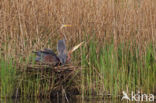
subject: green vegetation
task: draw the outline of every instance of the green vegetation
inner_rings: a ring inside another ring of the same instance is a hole
[[[112,94],[110,95],[116,96],[122,93],[122,91],[141,91],[147,93],[153,93],[155,92],[156,82],[156,65],[154,57],[155,56],[154,52],[154,48],[151,44],[146,48],[144,52],[141,53],[141,50],[137,47],[135,43],[131,46],[128,44],[119,44],[117,51],[116,49],[115,51],[114,46],[113,44],[109,45],[106,45],[99,47],[95,40],[91,40],[87,45],[82,48],[82,66],[87,69],[84,69],[82,75],[83,82],[82,87],[84,95],[92,94],[105,95]]]
[[[88,43],[84,44],[81,50],[76,52],[73,57],[77,57],[81,52],[81,65],[80,65],[82,69],[81,73],[81,77],[80,79],[82,84],[76,84],[81,85],[82,89],[80,92],[82,93],[82,96],[95,95],[109,95],[116,96],[122,93],[122,91],[141,91],[147,93],[154,93],[156,85],[156,65],[154,56],[155,56],[154,52],[154,48],[152,44],[149,44],[143,53],[136,44],[131,45],[127,43],[123,43],[119,44],[118,48],[114,50],[114,44],[109,44],[98,46],[98,42],[95,40],[90,40]],[[16,71],[15,64],[13,64],[13,60],[5,61],[1,58],[0,64],[0,68],[1,93],[1,97],[6,97],[13,96],[13,93],[18,92],[15,94],[21,94],[25,97],[30,96],[40,96],[41,94],[45,96],[49,96],[50,91],[49,90],[54,87],[53,84],[55,77],[51,74],[41,75],[45,72],[39,73],[41,72],[35,72],[34,74],[18,73]],[[43,76],[48,76],[45,78],[50,78],[44,80]],[[27,62],[30,61],[26,60]],[[19,89],[20,87],[20,93]]]
[[[24,0],[20,1],[2,0],[0,3],[0,97],[9,97],[18,95],[22,95],[23,97],[30,96],[40,96],[41,91],[44,95],[49,96],[50,91],[54,86],[53,82],[56,78],[49,73],[43,75],[39,72],[35,72],[35,74],[27,74],[25,71],[29,63],[35,64],[32,54],[32,51],[40,50],[44,48],[50,48],[56,52],[56,45],[58,40],[62,39],[61,33],[65,34],[67,38],[66,43],[69,50],[77,44],[83,41],[85,42],[83,46],[75,52],[73,54],[71,64],[75,65],[81,68],[81,75],[79,79],[72,78],[73,81],[77,82],[77,88],[81,87],[80,92],[83,97],[96,94],[99,95],[109,95],[116,96],[124,91],[140,91],[144,93],[156,93],[156,29],[156,24],[155,20],[156,16],[156,5],[156,0],[82,0]],[[62,24],[71,24],[72,27],[62,29],[62,31],[59,29]],[[53,79],[50,81],[44,77]],[[81,81],[81,84],[78,82]]]
[[[5,62],[2,58],[0,61],[0,91],[1,97],[11,97],[13,94],[15,89],[15,85],[17,80],[15,79],[17,79],[16,76],[16,69],[17,68],[13,67],[13,62],[12,60],[6,61]]]

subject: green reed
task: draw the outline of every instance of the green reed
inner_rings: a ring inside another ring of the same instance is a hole
[[[122,91],[141,91],[147,93],[154,93],[156,85],[156,63],[155,56],[154,52],[155,48],[152,43],[143,49],[134,42],[130,43],[122,43],[118,44],[117,50],[114,46],[114,43],[102,44],[95,39],[91,39],[83,45],[81,49],[79,49],[73,54],[73,58],[72,62],[77,63],[82,68],[80,81],[81,79],[81,84],[77,83],[77,86],[81,85],[80,93],[82,94],[82,97],[96,95],[102,95],[102,96],[110,94],[110,95],[115,96],[122,93]],[[42,74],[36,71],[35,74],[28,74],[25,72],[26,66],[22,66],[22,72],[15,70],[18,69],[12,59],[6,60],[1,57],[0,62],[0,91],[1,97],[10,97],[17,94],[26,97],[30,96],[31,97],[36,96],[34,97],[40,96],[41,92],[45,96],[50,96],[50,91],[54,86],[55,75],[46,73],[46,78],[50,78],[54,79],[50,81],[48,79],[44,79]],[[31,63],[33,65],[35,64],[34,55],[31,55],[25,59],[21,58],[20,60],[20,64],[27,64]],[[74,81],[74,76],[67,84],[71,85],[71,81]]]
[[[155,56],[154,51],[155,47],[151,44],[145,48],[145,52],[135,44],[137,43],[133,43],[133,45],[130,45],[130,43],[121,43],[119,44],[117,49],[114,49],[114,44],[106,44],[101,46],[95,41],[97,40],[90,40],[84,47],[83,45],[82,52],[81,63],[85,69],[83,69],[82,74],[82,85],[83,89],[82,91],[83,95],[91,95],[95,94],[102,95],[106,95],[110,94],[114,96],[118,96],[117,95],[122,93],[122,91],[142,91],[146,93],[152,93],[156,92],[154,90],[156,86],[156,69],[156,65],[154,57]]]
[[[21,76],[21,81],[19,80],[20,81],[19,84],[20,84],[19,87],[21,91],[20,92],[21,96],[26,98],[29,97],[37,97],[41,96],[41,94],[42,92],[42,95],[47,96],[49,96],[49,92],[51,91],[49,91],[52,86],[50,85],[53,85],[53,82],[51,82],[45,79],[42,74],[44,74],[44,72],[35,71],[33,72],[28,72],[24,71],[24,72],[20,74]],[[35,65],[35,56],[33,55],[29,55],[31,56],[26,59],[26,64],[29,65],[31,64],[32,66]],[[51,77],[52,74],[48,73],[45,75],[48,77],[45,77],[50,79]],[[25,65],[24,69],[25,67],[25,71],[26,69],[27,68]]]
[[[13,63],[12,59],[8,60],[5,60],[1,58],[0,61],[0,96],[3,97],[10,97],[12,96],[14,92],[14,88],[16,85],[15,86],[16,78],[16,68]]]

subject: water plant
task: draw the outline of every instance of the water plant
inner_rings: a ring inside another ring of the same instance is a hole
[[[102,95],[110,95],[115,96],[119,95],[123,91],[141,91],[147,93],[155,93],[155,85],[156,87],[155,78],[156,78],[155,73],[156,72],[155,68],[156,68],[154,56],[154,49],[152,45],[151,44],[146,48],[144,52],[142,52],[139,48],[134,42],[132,46],[129,44],[120,43],[117,50],[114,49],[114,44],[102,45],[101,47],[95,46],[98,45],[95,41],[96,40],[91,40],[87,45],[82,48],[82,62],[81,62],[84,68],[85,68],[82,73],[82,91],[83,95],[91,95],[95,94]]]
[[[0,61],[0,86],[1,84],[0,89],[0,94],[1,94],[0,96],[3,97],[11,97],[13,96],[15,84],[17,80],[15,79],[17,79],[16,76],[16,68],[13,63],[15,63],[10,59],[9,61],[5,61],[5,60],[1,58]]]
[[[82,90],[81,91],[82,97],[95,94],[104,96],[105,94],[116,96],[122,93],[123,90],[127,91],[135,91],[140,90],[141,92],[154,93],[156,89],[156,51],[156,37],[155,32],[156,24],[155,20],[156,16],[156,5],[155,7],[156,0],[109,0],[84,0],[76,0],[55,0],[51,1],[43,0],[32,1],[26,0],[18,1],[4,0],[0,2],[0,53],[1,51],[0,60],[0,93],[2,97],[9,97],[19,90],[18,93],[26,97],[26,95],[39,95],[40,88],[43,87],[43,92],[47,93],[53,83],[47,81],[41,82],[43,78],[36,72],[35,76],[33,75],[29,75],[25,72],[26,66],[30,63],[35,64],[34,60],[30,60],[32,51],[39,50],[45,48],[50,48],[56,52],[56,46],[58,39],[59,41],[61,32],[57,31],[63,23],[74,25],[70,28],[64,29],[63,33],[65,33],[67,38],[67,44],[69,48],[85,40],[85,45],[73,54],[72,59],[73,64],[82,68],[81,75],[81,84],[78,82],[77,84],[81,85]],[[18,67],[19,63],[22,67]],[[47,77],[51,76],[47,73]],[[22,73],[19,72],[21,68]],[[18,87],[15,90],[14,87]]]

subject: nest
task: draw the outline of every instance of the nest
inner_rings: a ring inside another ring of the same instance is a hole
[[[40,71],[40,72],[44,71],[51,72],[58,72],[59,74],[59,72],[74,71],[80,68],[77,67],[69,64],[64,65],[60,66],[62,65],[58,66],[51,64],[42,63],[38,63],[36,64],[29,64],[27,67],[26,72]]]
[[[39,90],[38,96],[49,96],[53,98],[53,97],[55,98],[59,96],[59,97],[63,95],[69,96],[77,94],[79,94],[80,84],[80,70],[82,70],[78,67],[74,66],[70,64],[62,65],[63,66],[58,66],[50,64],[40,63],[36,63],[38,64],[31,64],[27,65],[25,69],[23,70],[25,71],[24,73],[22,69],[22,71],[26,76],[25,80],[24,79],[23,82],[24,85],[24,81],[26,81],[26,79],[34,79],[39,78],[39,82],[38,85],[40,85]],[[48,85],[48,88],[45,88],[45,84]],[[31,94],[33,94],[32,92]]]

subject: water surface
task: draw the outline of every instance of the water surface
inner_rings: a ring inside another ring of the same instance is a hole
[[[46,99],[34,99],[24,98],[22,99],[2,99],[1,98],[0,103],[68,103],[67,101],[63,99],[58,101],[59,100],[52,99],[54,100]],[[69,100],[69,103],[121,103],[122,102],[123,103],[127,103],[127,101],[122,101],[118,99],[107,99],[109,98],[105,99],[86,99],[82,100],[81,98],[76,98]]]

